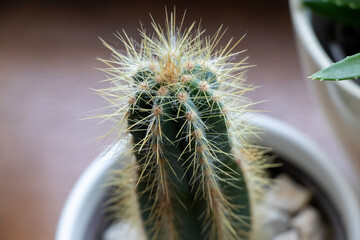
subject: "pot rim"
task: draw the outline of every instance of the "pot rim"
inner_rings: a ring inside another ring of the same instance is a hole
[[[348,239],[360,239],[360,229],[357,225],[360,221],[360,212],[359,203],[354,192],[342,174],[314,142],[302,133],[290,126],[276,119],[262,115],[251,115],[246,117],[251,125],[265,130],[266,134],[260,135],[261,139],[254,138],[255,141],[270,147],[274,148],[277,153],[286,158],[291,162],[295,163],[313,178],[330,198],[338,210],[344,224]],[[57,228],[55,240],[83,240],[91,219],[102,198],[105,193],[105,188],[100,186],[107,180],[104,176],[110,168],[114,166],[116,161],[116,152],[122,149],[117,149],[115,145],[103,153],[94,161],[89,166],[81,176],[75,185],[70,194],[62,211]],[[124,143],[118,147],[124,147]]]
[[[309,12],[306,7],[301,4],[301,0],[289,0],[289,6],[291,14],[292,21],[294,26],[294,30],[302,44],[307,50],[307,51],[320,69],[327,67],[333,63],[333,62],[327,54],[319,42],[313,29],[309,17]],[[336,81],[332,83],[336,85],[352,96],[352,97],[360,101],[360,86],[353,81],[348,81]]]
[[[101,153],[84,171],[76,182],[67,198],[61,213],[55,235],[55,240],[84,240],[86,232],[96,208],[97,208],[105,192],[105,187],[102,186],[106,181],[105,176],[109,169],[115,165],[116,161],[116,151],[121,150],[120,147],[124,148],[124,145],[119,144],[119,148],[113,146]]]

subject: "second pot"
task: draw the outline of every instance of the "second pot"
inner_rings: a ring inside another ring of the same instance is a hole
[[[306,79],[315,94],[327,118],[330,122],[347,154],[359,172],[360,170],[360,116],[360,85],[352,81],[348,81],[330,82]],[[289,0],[290,10],[298,49],[298,53],[300,58],[303,70],[305,76],[309,76],[323,68],[329,66],[332,62],[317,38],[312,25],[310,17],[310,11],[303,5],[301,0]]]

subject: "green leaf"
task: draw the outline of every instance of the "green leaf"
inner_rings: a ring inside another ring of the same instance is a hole
[[[309,77],[313,79],[326,80],[340,80],[355,79],[360,77],[360,53],[347,57],[344,59],[333,64],[328,67],[323,69],[316,73]]]
[[[304,2],[309,3],[317,3],[321,2],[322,3],[331,4],[339,6],[348,7],[354,9],[360,9],[360,0],[304,0]]]
[[[360,0],[325,0],[325,1],[334,3],[339,6],[345,6],[349,7],[353,9],[360,9]]]
[[[314,12],[325,17],[340,23],[351,26],[355,28],[360,29],[360,0],[307,0],[303,0],[303,3],[307,6]]]

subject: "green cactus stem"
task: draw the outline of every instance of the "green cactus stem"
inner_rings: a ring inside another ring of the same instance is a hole
[[[135,74],[134,79],[139,90],[136,94],[134,103],[130,107],[128,120],[131,133],[134,139],[134,150],[140,170],[140,175],[138,184],[142,213],[150,238],[157,239],[163,235],[167,236],[171,239],[201,239],[202,231],[211,233],[215,236],[232,235],[234,239],[243,234],[249,232],[250,226],[250,205],[248,191],[242,171],[236,163],[231,151],[232,146],[229,140],[226,123],[226,117],[223,111],[221,102],[213,99],[213,90],[217,89],[216,75],[201,66],[193,66],[177,73],[165,71],[165,75],[155,80],[156,73],[150,70],[142,70]],[[167,64],[174,64],[171,59]]]
[[[224,33],[220,28],[213,37],[203,37],[204,31],[192,24],[189,28],[183,30],[175,25],[175,17],[172,13],[169,21],[167,17],[165,30],[153,21],[155,36],[149,37],[144,30],[141,31],[142,43],[136,43],[125,34],[117,36],[125,45],[125,52],[119,52],[103,41],[104,45],[112,51],[114,60],[101,60],[109,67],[104,69],[112,86],[97,92],[108,101],[115,112],[100,117],[111,118],[117,122],[113,130],[118,132],[118,138],[132,135],[132,146],[129,150],[136,159],[112,185],[116,188],[114,199],[116,209],[123,213],[128,209],[138,209],[138,214],[134,213],[132,224],[145,229],[146,239],[187,240],[210,239],[214,240],[251,239],[255,224],[253,209],[263,186],[260,179],[262,174],[262,165],[255,163],[261,154],[252,154],[253,147],[245,143],[245,134],[252,130],[239,117],[252,103],[241,94],[253,89],[243,79],[244,71],[249,67],[244,61],[236,62],[231,61],[242,52],[231,53],[239,41],[231,46],[231,41],[222,48],[218,44]],[[134,191],[130,194],[128,186],[124,192],[124,180],[133,175]],[[130,218],[128,213],[120,218]],[[134,202],[134,194],[138,201]]]

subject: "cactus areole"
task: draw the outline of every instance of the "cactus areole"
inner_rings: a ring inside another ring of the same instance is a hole
[[[135,159],[129,166],[117,172],[117,176],[111,185],[117,189],[112,202],[118,212],[118,221],[127,220],[136,227],[142,228],[145,239],[183,240],[216,239],[249,239],[252,228],[251,194],[249,176],[243,171],[252,168],[246,165],[242,152],[247,149],[242,135],[250,129],[237,117],[251,104],[241,93],[251,90],[243,78],[244,70],[248,67],[243,60],[237,62],[233,61],[241,52],[231,53],[239,42],[229,43],[222,47],[218,44],[224,33],[221,28],[211,37],[205,37],[203,30],[193,24],[185,29],[175,25],[175,15],[171,14],[164,29],[153,21],[154,34],[150,36],[143,30],[139,31],[143,40],[138,43],[128,37],[125,32],[117,36],[124,45],[125,51],[118,51],[103,41],[104,45],[112,51],[113,60],[102,60],[108,67],[102,70],[107,74],[111,84],[110,88],[97,90],[99,94],[109,101],[114,112],[105,116],[116,120],[116,125],[113,130],[119,132],[119,138],[131,134],[131,144],[129,148]],[[130,170],[134,174],[125,174]],[[138,213],[128,211],[135,209]]]

